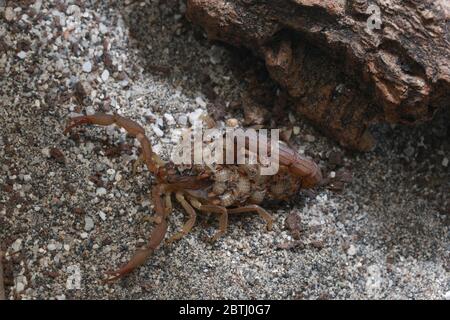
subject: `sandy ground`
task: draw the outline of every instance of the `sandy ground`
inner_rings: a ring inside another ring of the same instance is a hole
[[[144,243],[153,226],[143,218],[153,214],[149,193],[152,179],[146,169],[132,175],[132,165],[137,157],[137,144],[122,131],[112,128],[85,128],[68,137],[61,134],[69,116],[83,112],[115,111],[143,124],[155,149],[166,158],[178,129],[189,127],[189,118],[199,114],[194,111],[225,104],[225,118],[243,119],[242,111],[231,107],[249,87],[248,75],[261,73],[259,63],[241,59],[243,54],[207,41],[202,32],[185,20],[183,1],[0,1],[0,241],[7,254],[4,264],[8,298],[14,299],[67,299],[82,298],[140,299],[231,298],[256,299],[344,299],[355,298],[450,299],[449,223],[450,219],[449,114],[440,115],[429,127],[424,125],[414,128],[383,126],[373,129],[379,143],[374,151],[364,154],[346,152],[286,109],[283,122],[298,128],[290,141],[298,151],[314,157],[320,164],[325,175],[333,177],[332,184],[295,196],[288,203],[272,204],[267,207],[276,220],[273,231],[267,232],[261,220],[253,215],[232,217],[227,234],[213,245],[204,240],[218,228],[215,218],[201,219],[192,232],[177,243],[161,247],[149,261],[130,276],[114,284],[103,285],[104,272],[127,262],[136,247]],[[169,234],[179,230],[184,220],[183,214],[177,207],[170,219]]]

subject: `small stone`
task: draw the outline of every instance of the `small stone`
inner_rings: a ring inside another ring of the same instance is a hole
[[[51,243],[47,245],[47,249],[50,251],[52,251],[56,250],[56,245],[53,243]]]
[[[352,244],[351,244],[348,249],[347,252],[348,255],[353,256],[357,253],[356,247]]]
[[[104,70],[102,74],[101,73],[101,78],[103,82],[106,82],[109,78],[110,74],[108,70]]]
[[[293,133],[294,135],[298,135],[300,132],[300,127],[296,126],[294,126],[293,129]]]
[[[21,60],[22,58],[22,60],[26,58],[27,54],[25,51],[20,51],[17,55]]]
[[[173,116],[171,114],[165,113],[164,115],[164,119],[166,120],[168,125],[173,125],[175,124],[175,120]]]
[[[66,14],[69,15],[76,14],[74,15],[79,15],[81,12],[80,7],[79,7],[76,5],[71,5],[67,7]]]
[[[186,126],[188,121],[188,117],[185,115],[180,115],[178,118],[178,123],[182,126]]]
[[[107,190],[103,187],[99,187],[101,188],[97,188],[96,193],[96,195],[101,196],[103,196],[107,194]]]
[[[329,175],[330,177],[330,178],[334,179],[336,176],[336,172],[335,171],[331,171]]]
[[[156,125],[152,125],[152,129],[154,132],[158,137],[162,137],[164,136],[164,132]]]
[[[92,115],[96,113],[96,112],[93,106],[88,106],[86,109],[86,114],[88,115]]]
[[[64,248],[65,251],[69,251],[70,249],[70,245],[68,244],[64,244],[63,248]]]
[[[83,231],[80,235],[80,236],[82,239],[86,239],[88,237],[88,233],[84,232]]]
[[[100,217],[104,222],[106,219],[106,214],[102,211],[101,211],[98,213]]]
[[[25,284],[21,282],[18,281],[16,284],[15,289],[17,293],[23,292],[25,288]]]
[[[80,81],[76,83],[75,88],[75,95],[79,102],[83,102],[84,99],[88,97],[91,93],[92,92],[92,88],[88,82],[84,81]]]
[[[10,22],[15,19],[16,16],[15,15],[14,10],[10,7],[6,7],[4,13],[4,17],[6,21]]]
[[[99,29],[100,33],[104,34],[108,33],[108,28],[102,23],[99,24]]]
[[[47,147],[43,148],[41,151],[42,155],[46,157],[46,158],[50,158],[50,149]]]
[[[24,175],[23,178],[24,182],[28,182],[31,181],[31,175],[27,174],[28,175]]]
[[[19,238],[20,239],[16,239],[16,240],[11,246],[11,247],[13,251],[13,253],[16,252],[20,251],[22,247],[22,242],[23,240]]]
[[[201,116],[202,116],[204,112],[205,111],[199,108],[200,109],[197,109],[193,112],[189,113],[188,117],[189,119],[189,121],[193,126],[196,125],[201,122]]]
[[[444,299],[449,300],[450,300],[450,291],[447,291],[444,295]]]
[[[88,232],[92,230],[94,227],[94,222],[92,218],[88,216],[85,216],[85,223],[84,230]]]
[[[233,127],[233,128],[238,126],[239,123],[237,119],[233,118],[229,119],[227,119],[226,122],[226,126],[229,127]]]
[[[82,67],[83,72],[90,73],[92,70],[92,63],[89,61],[88,61],[84,63]]]
[[[200,97],[197,97],[195,100],[197,105],[203,108],[206,108],[206,104],[207,105],[205,101]]]
[[[447,167],[449,163],[449,159],[446,157],[445,157],[442,162],[442,166]]]

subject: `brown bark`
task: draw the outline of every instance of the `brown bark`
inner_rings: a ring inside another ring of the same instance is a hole
[[[336,139],[345,146],[361,150],[369,150],[374,142],[367,130],[369,124],[380,121],[410,124],[430,120],[437,109],[450,107],[450,37],[449,31],[450,5],[448,0],[372,0],[277,0],[267,1],[245,0],[188,0],[187,18],[205,28],[210,39],[220,40],[238,46],[248,47],[264,59],[271,75],[289,94],[298,112],[307,118],[323,131]],[[368,10],[371,5],[377,5],[380,10],[380,15]],[[377,28],[377,21],[382,21],[379,29],[368,28],[372,22]]]

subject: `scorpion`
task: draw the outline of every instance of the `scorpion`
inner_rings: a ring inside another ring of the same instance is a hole
[[[194,165],[188,170],[178,170],[177,166],[171,161],[163,161],[158,155],[153,152],[152,147],[143,127],[135,121],[116,114],[96,113],[92,115],[77,116],[70,119],[64,131],[64,135],[76,127],[86,124],[104,126],[115,125],[124,129],[128,135],[137,139],[140,144],[141,153],[134,165],[143,162],[154,177],[156,181],[150,192],[155,214],[151,219],[155,224],[147,244],[136,252],[129,262],[117,270],[107,272],[108,277],[104,282],[111,282],[128,274],[145,263],[164,240],[168,227],[168,218],[172,210],[172,195],[186,212],[188,217],[181,230],[170,237],[166,242],[171,243],[180,239],[191,231],[196,221],[197,212],[208,214],[214,213],[219,215],[219,229],[209,240],[214,241],[227,232],[228,215],[250,212],[256,213],[265,221],[267,230],[271,230],[273,222],[271,215],[259,205],[265,200],[286,200],[297,193],[299,189],[313,188],[321,182],[322,176],[319,166],[313,161],[300,155],[285,144],[279,143],[279,165],[277,173],[273,175],[261,175],[258,165],[234,164],[217,165],[213,171],[208,165]],[[268,148],[268,142],[260,141],[257,148]]]

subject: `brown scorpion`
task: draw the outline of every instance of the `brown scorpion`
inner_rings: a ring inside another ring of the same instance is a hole
[[[124,276],[143,264],[162,242],[166,234],[168,226],[167,221],[172,209],[171,197],[173,193],[176,199],[188,215],[188,219],[180,231],[168,239],[169,243],[180,239],[192,229],[196,220],[196,212],[209,213],[219,214],[219,230],[210,240],[216,240],[225,233],[228,225],[228,215],[249,212],[255,212],[265,221],[268,230],[272,228],[273,219],[270,214],[259,205],[265,200],[285,200],[297,193],[300,188],[311,188],[319,184],[322,179],[322,175],[320,169],[316,163],[303,157],[284,144],[279,143],[279,168],[277,173],[273,175],[261,175],[258,165],[234,164],[217,165],[213,171],[209,165],[193,165],[189,170],[179,171],[173,162],[165,162],[156,154],[152,150],[151,144],[145,133],[144,128],[134,121],[115,114],[104,114],[99,113],[91,115],[72,117],[63,133],[65,134],[75,127],[85,124],[106,126],[114,124],[125,129],[129,135],[135,137],[140,143],[142,152],[138,161],[144,162],[148,169],[156,179],[156,183],[151,192],[151,196],[156,214],[152,219],[156,224],[146,246],[138,250],[128,263],[118,270],[107,273],[110,277],[105,281],[109,282]],[[258,148],[268,148],[268,143],[258,142]]]

